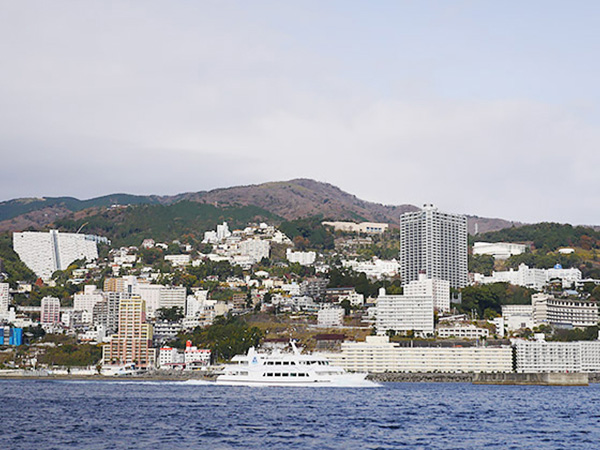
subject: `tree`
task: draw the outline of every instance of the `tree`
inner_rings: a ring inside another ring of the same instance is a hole
[[[347,299],[341,301],[340,304],[340,305],[344,310],[345,315],[349,315],[351,310],[351,305],[349,300]]]
[[[156,315],[158,319],[170,322],[176,322],[182,319],[184,316],[182,307],[174,306],[170,308],[160,308],[156,310]]]
[[[216,318],[213,324],[206,328],[197,327],[191,334],[181,334],[177,337],[180,345],[189,339],[198,347],[211,349],[213,356],[216,360],[230,360],[234,355],[246,353],[251,346],[258,346],[263,337],[263,332],[258,328],[254,326],[250,326],[238,316],[221,316]]]
[[[469,272],[474,272],[483,274],[487,276],[491,276],[494,268],[494,257],[490,255],[469,255],[468,260],[468,268]]]
[[[530,304],[532,291],[526,288],[511,285],[507,283],[494,283],[485,285],[471,286],[466,287],[461,290],[462,302],[457,308],[462,312],[468,314],[472,311],[476,312],[478,317],[484,317],[487,311],[488,317],[493,313],[500,315],[502,305],[511,304]]]

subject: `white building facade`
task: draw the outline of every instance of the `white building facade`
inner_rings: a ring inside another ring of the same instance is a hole
[[[446,372],[450,373],[461,372],[512,372],[513,368],[512,348],[508,346],[504,347],[401,347],[397,344],[390,343],[387,336],[368,336],[365,342],[346,342],[342,344],[340,353],[329,353],[325,356],[334,364],[338,365],[350,371],[365,372]]]
[[[400,233],[401,237],[400,260],[402,280],[404,284],[418,279],[419,273],[424,272],[428,278],[444,280],[449,281],[451,287],[458,288],[466,286],[468,282],[468,273],[467,258],[468,254],[467,239],[467,218],[463,215],[443,213],[439,211],[432,205],[424,205],[423,210],[403,214],[400,219]]]
[[[318,326],[325,327],[338,327],[342,326],[343,322],[344,314],[344,309],[340,307],[335,307],[325,306],[318,311],[318,318],[317,320]]]
[[[556,342],[518,340],[515,343],[517,372],[527,373],[546,372],[600,372],[600,341]]]
[[[383,288],[377,300],[377,304],[375,310],[377,335],[383,335],[390,331],[402,333],[413,331],[420,335],[432,335],[434,332],[434,301],[432,296],[427,296],[387,295]]]
[[[289,247],[286,251],[286,256],[287,260],[291,263],[297,263],[304,266],[308,266],[314,264],[316,257],[316,253],[313,251],[304,252],[300,251],[292,251]]]
[[[499,242],[495,243],[483,242],[475,242],[473,246],[473,255],[490,255],[499,260],[505,260],[512,256],[524,253],[528,248],[528,246],[524,244],[520,244]]]
[[[0,283],[0,315],[5,314],[8,312],[11,297],[9,291],[9,284],[7,283]]]
[[[13,248],[23,262],[39,277],[46,281],[51,279],[52,274],[58,270],[66,270],[70,264],[79,259],[90,261],[98,259],[97,243],[100,238],[95,236],[72,233],[61,233],[55,229],[47,233],[41,232],[27,232],[13,233]]]
[[[449,281],[445,280],[433,279],[427,278],[425,274],[419,274],[419,279],[408,283],[404,286],[403,291],[405,296],[421,297],[426,296],[433,298],[434,306],[435,309],[441,311],[450,311],[450,286]]]
[[[104,300],[103,292],[98,289],[95,285],[86,285],[83,292],[74,294],[73,299],[73,310],[85,312],[84,319],[86,323],[92,322],[94,307],[96,304]]]

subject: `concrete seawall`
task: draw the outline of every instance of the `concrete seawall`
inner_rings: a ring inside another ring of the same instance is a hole
[[[473,384],[488,384],[511,385],[535,385],[558,386],[585,386],[589,385],[589,378],[587,373],[482,373],[474,375]]]
[[[470,373],[397,373],[387,372],[385,373],[370,373],[367,378],[368,379],[377,382],[449,382],[453,383],[458,382],[472,382],[473,380],[474,374]]]
[[[590,383],[600,383],[600,373],[537,373],[533,374],[503,373],[482,374],[468,373],[390,373],[372,373],[368,375],[367,379],[378,382],[447,382],[451,383],[458,382],[464,382],[480,384],[533,385],[587,385]]]

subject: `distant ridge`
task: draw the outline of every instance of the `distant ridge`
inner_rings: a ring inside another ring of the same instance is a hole
[[[330,184],[308,179],[295,179],[287,181],[270,182],[254,185],[241,186],[167,196],[141,196],[125,194],[113,194],[86,200],[81,200],[71,197],[26,198],[0,202],[0,231],[18,231],[29,228],[41,229],[57,221],[82,211],[87,215],[93,215],[113,205],[170,205],[184,201],[201,203],[221,207],[256,206],[286,220],[318,215],[328,219],[360,222],[364,221],[383,222],[396,225],[402,213],[418,210],[416,206],[408,204],[398,205],[386,205],[365,201]],[[471,216],[469,222],[469,231],[473,233],[476,222],[480,233],[497,230],[522,224],[501,219],[482,218]]]

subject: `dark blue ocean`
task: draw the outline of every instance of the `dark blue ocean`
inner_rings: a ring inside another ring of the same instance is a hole
[[[110,382],[46,381],[40,380],[6,381],[0,382],[0,449],[201,449],[273,448],[290,449],[495,449],[600,449],[600,387],[476,386],[470,384],[390,383],[377,388],[256,388],[197,385],[174,382]]]

